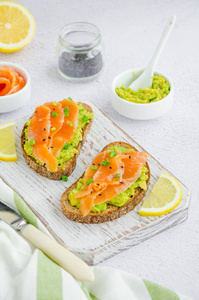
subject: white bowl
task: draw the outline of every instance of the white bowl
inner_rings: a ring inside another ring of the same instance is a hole
[[[173,103],[173,92],[174,88],[171,79],[167,75],[157,71],[154,72],[155,75],[161,74],[170,84],[170,91],[168,95],[160,101],[149,103],[144,104],[127,101],[118,96],[115,89],[123,84],[127,87],[131,84],[133,80],[140,75],[143,71],[143,69],[131,69],[119,74],[113,81],[112,86],[112,94],[113,92],[112,101],[112,105],[115,110],[122,115],[128,118],[140,120],[146,120],[155,118],[159,117],[167,112],[171,107]],[[136,76],[133,76],[133,72],[134,74]]]
[[[3,61],[4,62],[0,62],[0,66],[7,66],[12,68],[16,71],[20,73],[24,78],[26,82],[25,86],[22,89],[15,93],[10,95],[0,96],[0,113],[2,113],[12,111],[17,109],[24,105],[29,99],[30,98],[31,90],[30,81],[30,77],[27,71],[23,68],[18,65],[9,62]]]

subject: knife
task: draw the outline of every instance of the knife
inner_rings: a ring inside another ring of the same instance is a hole
[[[94,281],[94,275],[92,271],[88,265],[79,258],[65,248],[59,244],[54,240],[32,225],[27,223],[27,221],[20,216],[17,212],[7,205],[0,201],[0,218],[7,223],[14,229],[22,234],[25,238],[42,251],[55,262],[68,272],[75,278],[81,281]]]

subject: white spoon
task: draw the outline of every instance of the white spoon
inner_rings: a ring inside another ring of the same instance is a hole
[[[175,20],[176,20],[176,16],[172,16],[168,21],[163,32],[157,47],[148,65],[141,75],[134,81],[133,80],[132,84],[128,87],[135,91],[138,91],[139,87],[143,89],[152,85],[152,75],[153,77],[155,67],[163,48],[174,26]]]

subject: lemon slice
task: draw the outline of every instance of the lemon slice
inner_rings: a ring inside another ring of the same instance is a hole
[[[178,181],[173,177],[167,174],[163,173],[161,173],[159,178],[155,184],[150,195],[147,197],[138,213],[143,216],[159,216],[167,213],[174,209],[180,202],[182,198],[182,189]]]
[[[16,149],[15,146],[14,127],[14,122],[11,121],[0,125],[0,160],[7,161],[17,161]]]
[[[14,52],[19,50],[25,47],[32,39],[34,35],[35,29],[36,28],[35,21],[33,17],[29,11],[22,5],[13,1],[0,1],[0,52]]]

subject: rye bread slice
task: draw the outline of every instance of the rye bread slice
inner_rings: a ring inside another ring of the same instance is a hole
[[[107,204],[107,208],[104,212],[98,213],[90,212],[87,216],[83,216],[78,208],[71,205],[68,196],[71,191],[75,188],[79,179],[84,177],[84,174],[63,193],[61,197],[61,206],[63,214],[68,218],[76,222],[82,223],[93,224],[97,224],[102,223],[116,219],[126,214],[135,208],[142,200],[146,194],[149,186],[150,180],[150,169],[147,161],[145,165],[148,170],[147,188],[146,191],[136,187],[134,196],[122,207],[117,207],[111,204]],[[102,152],[113,146],[117,146],[134,149],[136,152],[137,150],[132,146],[124,142],[113,142],[104,147],[101,152]]]
[[[64,164],[65,169],[63,170],[59,169],[57,172],[53,172],[49,171],[46,167],[42,166],[36,162],[36,160],[31,156],[27,155],[26,151],[24,150],[25,138],[25,128],[26,130],[27,126],[25,123],[21,136],[21,144],[22,152],[27,164],[28,164],[30,168],[31,168],[40,175],[52,180],[61,180],[62,175],[70,176],[74,170],[76,166],[76,164],[77,158],[85,141],[86,141],[86,137],[92,125],[92,120],[91,118],[90,122],[85,125],[83,131],[82,135],[83,139],[79,143],[77,147],[76,148],[78,151],[78,153],[74,155],[71,159]],[[92,113],[93,113],[92,108],[88,105],[84,103],[77,103],[80,104],[88,111]]]

